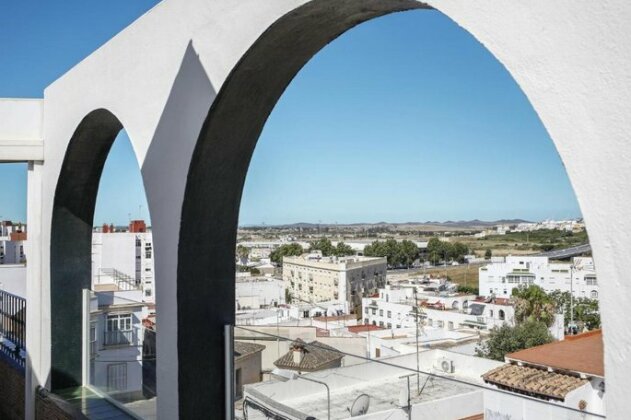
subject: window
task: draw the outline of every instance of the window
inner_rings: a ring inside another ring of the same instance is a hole
[[[379,321],[379,325],[380,327],[384,327],[384,322],[383,321]]]
[[[592,291],[591,291],[590,295],[592,299],[597,299],[598,297],[598,292],[594,290]]]
[[[387,311],[387,317],[390,318],[392,317],[392,315],[391,311]]]
[[[144,297],[151,297],[152,295],[152,290],[150,289],[145,289],[144,295],[146,296]]]
[[[364,311],[367,316],[369,313],[369,309],[367,308],[366,307]]]
[[[97,342],[96,344],[97,338],[97,327],[95,322],[90,323],[90,356],[93,357],[96,355],[97,349]]]
[[[379,316],[383,317],[383,313],[384,313],[382,308],[381,310],[380,308],[379,312]]]
[[[585,279],[586,285],[590,285],[592,286],[597,285],[597,280],[595,276],[585,276]]]
[[[117,363],[115,364],[108,364],[107,369],[107,387],[108,391],[125,391],[127,388],[127,367],[126,363]]]
[[[388,329],[392,329],[392,324],[391,323],[387,323],[387,327]]]
[[[372,315],[376,315],[376,309],[372,309]]]
[[[120,345],[131,344],[132,338],[132,314],[108,314],[106,320],[106,327],[104,345]]]
[[[499,310],[498,315],[498,316],[500,320],[504,320],[505,318],[505,314],[503,310]]]

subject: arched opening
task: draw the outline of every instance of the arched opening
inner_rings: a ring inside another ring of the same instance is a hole
[[[157,392],[156,381],[156,327],[154,243],[151,221],[142,177],[136,156],[126,130],[122,129],[117,136],[110,150],[101,176],[95,210],[95,224],[92,236],[92,282],[90,294],[90,311],[83,314],[89,321],[89,367],[88,386],[115,400],[133,412],[142,413],[146,408],[154,406]]]
[[[81,386],[83,369],[82,363],[83,305],[83,290],[90,289],[92,277],[92,259],[91,254],[94,213],[100,178],[109,151],[122,126],[119,120],[110,112],[103,108],[92,112],[83,119],[74,133],[68,146],[56,188],[53,211],[51,238],[50,286],[51,292],[51,344],[51,389],[56,390]]]
[[[206,119],[191,164],[182,215],[178,273],[178,354],[180,362],[179,390],[190,389],[196,379],[194,372],[200,369],[219,375],[223,359],[221,330],[224,325],[233,324],[235,248],[239,206],[245,177],[256,142],[269,113],[293,76],[318,50],[344,31],[366,20],[391,12],[426,7],[419,3],[403,1],[385,2],[366,2],[346,1],[333,11],[319,2],[311,2],[280,19],[267,31],[245,55],[223,86]],[[191,416],[203,404],[206,409],[218,409],[219,401],[200,402],[180,395],[180,416]],[[209,329],[190,338],[193,321],[203,313],[210,322]],[[214,391],[221,392],[222,385],[219,381],[208,385]],[[197,301],[185,294],[194,287]],[[200,351],[202,343],[211,351],[202,355]],[[199,278],[205,279],[204,286],[199,286]],[[468,301],[463,301],[463,309],[468,308]],[[436,324],[442,327],[443,321],[437,320]],[[199,226],[199,220],[208,221]]]
[[[498,312],[498,316],[499,320],[505,320],[505,314],[504,310],[499,310]]]

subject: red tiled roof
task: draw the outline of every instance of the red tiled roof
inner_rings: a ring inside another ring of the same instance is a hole
[[[373,325],[358,325],[356,326],[351,326],[347,327],[348,331],[352,333],[357,333],[371,331],[378,330],[382,330],[385,328]]]
[[[562,370],[587,374],[602,377],[604,377],[603,346],[602,335],[602,330],[595,330],[589,332],[573,336],[566,336],[564,341],[559,341],[523,350],[506,355],[507,360],[521,361],[529,364],[548,367],[558,370]]]

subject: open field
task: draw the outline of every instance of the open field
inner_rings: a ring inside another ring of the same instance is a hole
[[[479,283],[479,267],[485,264],[463,264],[455,266],[438,267],[427,269],[410,270],[404,273],[400,273],[389,271],[387,276],[391,277],[391,276],[397,280],[402,280],[406,278],[418,276],[425,274],[431,274],[437,276],[447,276],[455,283],[477,288]]]

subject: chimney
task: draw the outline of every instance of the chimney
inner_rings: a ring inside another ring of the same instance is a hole
[[[295,365],[299,366],[302,361],[303,357],[304,350],[304,346],[303,346],[299,344],[295,344],[292,348],[293,354],[293,361]]]
[[[293,352],[293,361],[295,365],[299,366],[302,360],[303,355],[302,350],[303,349],[294,349]]]

